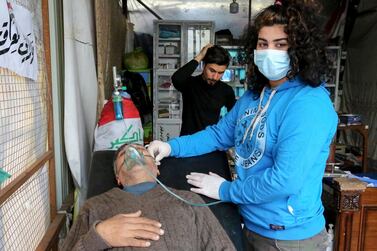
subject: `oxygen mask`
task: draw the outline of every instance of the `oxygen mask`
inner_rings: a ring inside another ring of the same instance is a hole
[[[145,169],[146,173],[156,181],[164,189],[169,193],[178,199],[192,206],[209,206],[221,203],[221,201],[217,201],[209,203],[195,203],[187,200],[176,194],[163,184],[152,172],[148,166],[146,161],[146,157],[151,157],[154,161],[154,159],[151,155],[143,153],[142,149],[138,149],[138,147],[134,145],[128,145],[125,147],[124,154],[124,166],[128,172],[129,171],[132,170],[135,166],[139,166]]]
[[[144,167],[146,167],[145,156],[136,148],[132,146],[127,146],[124,153],[124,163],[126,170],[131,170],[134,166],[138,165]]]

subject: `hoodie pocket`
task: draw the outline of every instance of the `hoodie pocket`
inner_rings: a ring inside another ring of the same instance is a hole
[[[289,213],[294,219],[295,223],[296,223],[306,215],[307,208],[310,203],[309,203],[301,196],[295,195],[289,196],[286,207],[287,207],[287,210]]]

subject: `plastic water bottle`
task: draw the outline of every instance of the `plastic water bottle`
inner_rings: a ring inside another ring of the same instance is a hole
[[[120,95],[119,91],[114,91],[113,93],[112,100],[114,105],[114,109],[115,119],[118,120],[122,120],[123,118],[122,100],[122,96]]]
[[[329,224],[329,228],[327,232],[328,239],[327,242],[327,246],[326,251],[332,251],[333,249],[333,245],[334,233],[333,226],[334,226],[333,224]]]

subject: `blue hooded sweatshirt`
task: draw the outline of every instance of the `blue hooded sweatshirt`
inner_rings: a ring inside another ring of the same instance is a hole
[[[247,229],[269,238],[281,240],[297,240],[309,238],[317,234],[324,228],[325,224],[321,199],[322,187],[322,179],[329,151],[329,146],[336,131],[338,119],[327,90],[323,85],[315,88],[304,84],[297,78],[283,83],[273,90],[266,87],[260,98],[256,99],[253,93],[248,91],[239,99],[231,111],[216,124],[192,135],[176,138],[169,141],[172,150],[170,156],[185,157],[200,155],[217,150],[225,150],[235,146],[235,165],[237,177],[233,182],[226,181],[221,184],[219,194],[222,201],[231,202],[238,204]]]

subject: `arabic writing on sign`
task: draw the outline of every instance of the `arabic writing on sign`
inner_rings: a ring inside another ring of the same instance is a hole
[[[34,57],[34,49],[33,42],[28,39],[21,42],[20,35],[15,28],[12,31],[12,22],[11,21],[7,22],[3,22],[3,23],[0,29],[0,56],[6,53],[17,53],[22,57],[21,63],[28,62],[32,64]],[[31,33],[30,33],[25,36],[30,37]],[[10,42],[9,44],[8,39]]]
[[[11,4],[5,0],[0,0],[0,66],[7,68],[19,74],[19,75],[31,78],[35,80],[37,75],[37,61],[33,30],[33,24],[31,14],[29,11],[22,7],[15,4]]]

